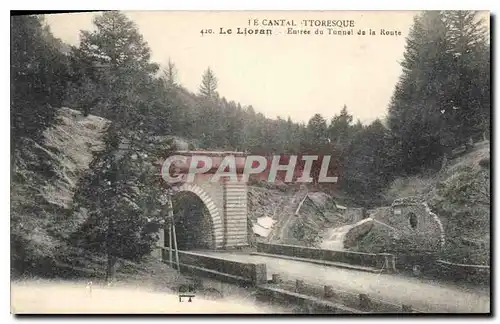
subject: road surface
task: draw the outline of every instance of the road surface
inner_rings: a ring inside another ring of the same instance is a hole
[[[108,287],[96,284],[91,287],[85,282],[77,282],[46,280],[11,282],[11,312],[15,314],[201,314],[219,314],[224,313],[229,314],[242,313],[240,314],[257,313],[262,314],[291,313],[291,310],[275,305],[265,305],[261,303],[257,304],[250,299],[227,286],[224,289],[224,299],[212,300],[196,294],[191,303],[186,301],[180,302],[177,294],[152,290],[139,284],[129,285],[125,283],[115,287]]]
[[[210,251],[197,251],[197,253],[221,257],[236,261],[256,263],[266,263],[268,276],[274,273],[279,273],[284,280],[292,280],[301,279],[310,284],[321,285],[331,285],[341,290],[356,293],[366,293],[371,297],[383,300],[397,305],[406,304],[410,305],[414,308],[423,312],[466,313],[486,313],[490,311],[490,292],[488,288],[469,288],[451,285],[423,279],[406,277],[395,275],[373,273],[339,268],[314,264],[306,262],[296,261],[242,253]]]

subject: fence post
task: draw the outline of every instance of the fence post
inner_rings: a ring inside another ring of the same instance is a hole
[[[393,254],[385,253],[383,253],[379,254],[384,256],[384,270],[385,268],[387,272],[392,273],[396,272],[395,260],[395,256]]]
[[[305,283],[304,285],[304,280],[301,280],[297,279],[296,282],[295,291],[296,293],[300,293],[304,291]]]
[[[251,267],[251,277],[252,285],[256,286],[257,285],[262,284],[266,284],[267,282],[267,271],[266,264],[256,264],[251,263],[247,264]]]

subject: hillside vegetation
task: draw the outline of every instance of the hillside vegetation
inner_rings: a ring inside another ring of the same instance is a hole
[[[97,116],[89,115],[85,117],[79,111],[67,108],[57,109],[55,125],[45,130],[39,143],[29,139],[24,139],[12,170],[11,195],[12,274],[16,277],[23,276],[60,277],[69,279],[84,277],[100,281],[104,279],[108,260],[105,255],[90,251],[75,245],[71,238],[88,219],[88,214],[73,212],[73,200],[79,182],[87,172],[95,154],[104,148],[103,135],[109,124],[108,120]],[[136,280],[144,283],[144,279],[160,272],[166,284],[173,288],[181,279],[177,278],[174,270],[149,257],[138,263],[119,258],[116,265],[116,279]]]
[[[386,199],[390,202],[400,198],[415,197],[427,202],[429,207],[440,219],[445,231],[445,247],[440,247],[428,238],[429,233],[423,232],[416,233],[409,228],[404,232],[404,226],[399,226],[388,219],[386,223],[374,222],[368,233],[359,237],[357,241],[350,243],[349,249],[366,252],[387,252],[410,256],[416,254],[435,251],[437,258],[456,263],[479,265],[490,265],[490,170],[489,166],[490,152],[490,142],[484,141],[477,143],[467,152],[453,159],[440,171],[430,175],[401,178],[394,181],[386,192]],[[272,233],[286,232],[287,236],[270,235],[266,240],[278,243],[293,244],[319,247],[331,230],[355,223],[361,219],[360,211],[348,204],[347,212],[339,212],[335,204],[343,204],[342,200],[322,192],[309,192],[308,197],[303,204],[298,215],[294,215],[300,199],[292,200],[298,190],[286,186],[279,189],[254,186],[249,189],[249,218],[254,221],[260,216],[269,216],[276,220]],[[368,210],[368,217],[386,219],[392,215],[389,207],[381,206]],[[391,229],[391,225],[399,227],[398,231]]]
[[[433,175],[407,178],[394,181],[387,193],[389,197],[394,199],[407,196],[421,196],[427,201],[432,211],[438,215],[442,222],[445,230],[446,242],[445,248],[441,253],[443,258],[453,262],[471,264],[489,265],[490,259],[491,202],[490,185],[491,181],[490,166],[490,141],[483,141],[475,144],[471,151],[450,161],[448,165],[439,172]]]

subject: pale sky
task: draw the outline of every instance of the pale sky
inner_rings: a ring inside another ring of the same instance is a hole
[[[229,100],[240,102],[243,106],[252,105],[255,110],[271,118],[290,116],[294,121],[307,122],[314,113],[320,113],[329,120],[346,104],[350,113],[364,123],[368,123],[379,117],[384,117],[395,85],[401,72],[399,64],[403,57],[405,39],[410,29],[415,11],[376,12],[372,11],[289,12],[284,11],[256,12],[198,12],[132,11],[126,13],[137,25],[152,51],[152,60],[165,65],[170,57],[178,69],[178,81],[189,90],[197,93],[203,72],[209,65],[218,79],[218,92]],[[381,29],[401,31],[401,36],[380,35],[372,36],[348,36],[328,35],[327,27],[323,27],[324,35],[286,35],[287,27],[274,27],[260,26],[256,28],[272,29],[273,35],[235,35],[237,27],[248,27],[248,19],[257,18],[261,23],[265,19],[280,19],[295,20],[296,29],[308,29],[314,32],[315,27],[306,28],[300,25],[303,19],[328,20],[354,20],[354,31],[373,29],[378,35]],[[46,17],[55,36],[72,45],[79,44],[79,31],[93,29],[92,18],[99,13],[52,14]],[[218,35],[220,27],[233,29],[233,35]],[[201,36],[201,29],[212,29],[214,34]]]

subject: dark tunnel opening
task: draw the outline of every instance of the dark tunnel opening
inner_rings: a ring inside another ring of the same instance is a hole
[[[172,201],[173,203],[177,246],[179,250],[187,250],[212,249],[214,246],[212,234],[212,226],[209,212],[202,200],[195,194],[189,192],[182,192],[175,195]],[[169,246],[168,230],[166,230],[165,245]]]

